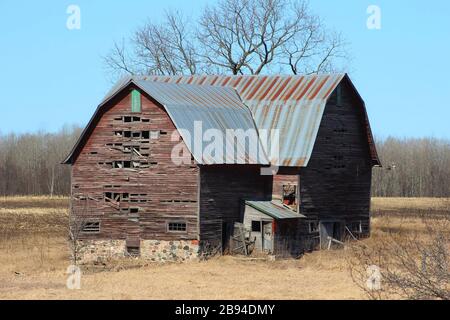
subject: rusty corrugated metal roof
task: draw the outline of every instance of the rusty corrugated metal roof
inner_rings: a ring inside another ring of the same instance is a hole
[[[269,130],[278,128],[280,139],[278,158],[275,154],[267,153],[272,164],[283,166],[306,166],[310,158],[327,100],[336,87],[345,76],[345,74],[331,74],[330,75],[284,76],[164,76],[156,76],[140,77],[141,80],[183,84],[210,85],[215,86],[232,87],[236,89],[242,100],[250,109],[253,115],[257,128]],[[271,150],[270,139],[268,146],[267,151]]]

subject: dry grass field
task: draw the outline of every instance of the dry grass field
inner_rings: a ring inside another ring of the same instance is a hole
[[[64,198],[24,197],[0,198],[0,299],[365,299],[366,295],[351,279],[347,262],[352,250],[318,251],[308,254],[298,260],[267,261],[249,260],[226,256],[204,262],[176,263],[162,265],[145,263],[138,260],[115,261],[108,266],[84,268],[80,290],[70,290],[66,288],[66,270],[69,264],[69,252],[66,240],[67,234],[67,216],[68,200]],[[450,213],[450,199],[386,199],[374,198],[373,203],[372,238],[363,241],[368,243],[376,241],[390,233],[423,233],[426,227],[420,216],[426,214],[437,220]]]

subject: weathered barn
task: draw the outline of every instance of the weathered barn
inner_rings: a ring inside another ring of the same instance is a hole
[[[71,214],[80,224],[79,240],[86,246],[86,259],[113,255],[136,254],[154,260],[182,260],[194,258],[217,247],[226,250],[235,237],[234,225],[242,222],[259,240],[258,248],[277,254],[286,253],[296,256],[303,251],[313,249],[331,237],[341,241],[349,233],[360,238],[370,235],[370,192],[372,167],[379,163],[364,103],[346,74],[301,76],[165,76],[131,77],[121,81],[107,94],[64,163],[71,164],[72,180]],[[211,152],[210,143],[221,137],[223,141]],[[247,132],[242,141],[228,132]],[[263,235],[265,229],[271,241],[264,248]]]

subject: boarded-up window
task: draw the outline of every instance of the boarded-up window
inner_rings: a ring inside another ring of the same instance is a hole
[[[131,95],[131,111],[134,112],[141,112],[141,96],[139,91],[137,90],[132,90]]]

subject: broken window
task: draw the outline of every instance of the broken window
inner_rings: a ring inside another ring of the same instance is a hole
[[[139,208],[133,207],[125,207],[127,208],[122,208],[119,210],[123,213],[131,214],[135,214],[139,213]]]
[[[254,232],[261,232],[261,221],[251,221],[251,231]]]
[[[110,202],[114,201],[115,202],[119,202],[124,201],[122,202],[127,202],[130,200],[129,197],[129,193],[123,193],[109,192],[105,192],[104,194],[104,198],[105,202]]]
[[[168,231],[171,232],[186,232],[187,228],[187,224],[184,222],[169,222],[167,228]]]
[[[148,162],[144,161],[130,161],[126,160],[124,161],[115,161],[111,162],[111,167],[113,168],[120,169],[125,168],[123,169],[140,168],[148,168]]]
[[[82,224],[82,232],[85,233],[99,233],[100,231],[100,222],[98,221],[87,221]]]
[[[296,200],[297,186],[295,185],[283,185],[282,188],[282,200],[283,204],[290,206],[296,204]]]
[[[315,233],[319,231],[319,225],[317,221],[311,221],[309,222],[308,223],[309,233]]]
[[[136,122],[140,122],[141,120],[141,118],[136,116],[125,116],[122,118],[124,123]]]

